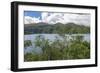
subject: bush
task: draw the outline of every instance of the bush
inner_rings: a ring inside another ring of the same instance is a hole
[[[58,38],[54,40],[51,44],[50,41],[48,39],[42,38],[40,37],[42,36],[40,36],[36,38],[35,42],[35,46],[36,46],[41,48],[43,53],[41,54],[27,53],[24,55],[24,61],[40,61],[55,60],[62,60],[77,59],[86,59],[90,58],[90,43],[85,41],[82,41],[82,37],[79,37],[79,36],[72,40],[72,38],[70,42],[70,40],[66,40],[66,36],[63,36],[63,40],[58,39]],[[67,42],[67,46],[66,44]]]

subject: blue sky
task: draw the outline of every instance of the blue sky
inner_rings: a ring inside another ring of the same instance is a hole
[[[36,17],[36,18],[40,17],[41,20],[41,12],[39,11],[24,11],[24,16]]]

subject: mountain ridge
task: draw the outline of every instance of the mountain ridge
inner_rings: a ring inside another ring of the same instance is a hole
[[[62,33],[60,34],[65,33],[89,33],[90,31],[90,27],[89,27],[82,25],[78,25],[74,23],[69,23],[65,24],[57,23],[53,25],[52,25],[45,23],[37,23],[35,24],[30,24],[24,25],[24,33],[27,34],[41,33],[51,33],[49,34],[55,33],[59,33],[57,34]]]

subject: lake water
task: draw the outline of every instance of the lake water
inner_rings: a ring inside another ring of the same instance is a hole
[[[24,40],[30,40],[32,42],[32,46],[27,47],[24,49],[24,53],[32,52],[37,53],[42,53],[42,49],[38,47],[37,48],[34,44],[34,40],[36,39],[36,37],[40,35],[46,39],[51,40],[49,41],[54,41],[56,38],[57,36],[60,40],[62,38],[57,34],[32,34],[30,35],[24,35]],[[66,33],[66,36],[68,36],[68,39],[71,39],[71,36],[83,36],[83,40],[89,42],[90,42],[90,34],[74,34],[68,35]]]

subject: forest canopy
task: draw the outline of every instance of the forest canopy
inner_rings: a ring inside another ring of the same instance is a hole
[[[88,26],[80,25],[73,23],[61,24],[63,23],[50,24],[42,23],[38,23],[36,24],[25,24],[24,27],[24,34],[38,34],[43,33],[52,34],[56,34],[60,33],[65,34],[75,34],[79,33],[83,34],[86,33],[90,33],[90,27]]]

